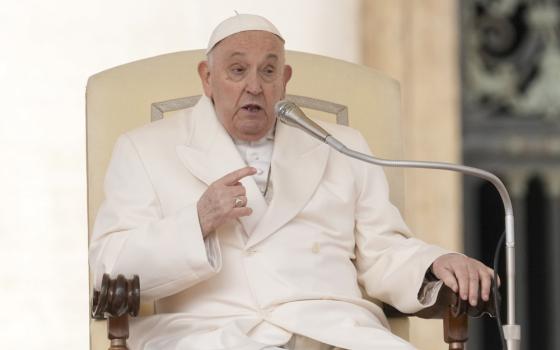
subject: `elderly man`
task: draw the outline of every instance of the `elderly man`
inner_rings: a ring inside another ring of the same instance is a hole
[[[293,70],[284,62],[284,41],[276,28],[266,19],[252,15],[237,15],[222,22],[211,35],[206,60],[197,66],[205,94],[194,107],[181,115],[168,118],[129,132],[118,139],[106,177],[106,199],[99,211],[91,243],[90,260],[97,281],[102,273],[140,274],[143,298],[155,300],[156,314],[133,321],[131,343],[133,349],[253,350],[264,349],[411,349],[411,345],[390,333],[381,308],[363,297],[363,293],[376,300],[389,303],[406,312],[413,312],[433,304],[435,295],[442,283],[428,278],[434,276],[475,304],[480,292],[483,299],[488,300],[492,270],[479,262],[411,238],[397,210],[389,201],[386,180],[380,168],[349,159],[298,130],[276,122],[274,106],[284,95]],[[347,127],[325,124],[325,128],[352,148],[368,152],[367,144],[358,132]]]

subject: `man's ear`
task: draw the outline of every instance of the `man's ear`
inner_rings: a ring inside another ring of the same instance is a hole
[[[212,98],[212,91],[210,81],[210,73],[208,61],[201,61],[198,65],[198,73],[201,80],[202,85],[204,92],[204,93],[207,97]]]
[[[284,68],[284,87],[286,87],[287,83],[288,83],[292,76],[292,67],[289,65],[285,65]]]

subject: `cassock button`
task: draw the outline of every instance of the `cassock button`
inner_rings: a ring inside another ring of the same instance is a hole
[[[320,244],[317,242],[315,242],[312,247],[311,249],[314,254],[318,254],[320,251]]]
[[[257,250],[253,249],[248,249],[247,251],[246,249],[244,253],[246,257],[248,257],[253,256],[256,252],[257,254]]]

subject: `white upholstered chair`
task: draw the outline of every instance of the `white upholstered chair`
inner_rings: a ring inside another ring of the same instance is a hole
[[[103,199],[103,180],[114,143],[119,135],[131,129],[193,104],[202,92],[196,66],[205,57],[202,50],[167,54],[130,63],[104,71],[91,77],[87,86],[87,156],[88,212],[89,231],[91,231],[97,210]],[[368,141],[371,148],[376,155],[389,158],[401,158],[400,94],[397,82],[378,72],[362,66],[321,56],[297,52],[287,52],[287,61],[293,68],[294,74],[288,86],[288,95],[313,116],[349,125],[360,130]],[[404,194],[403,177],[400,170],[387,169],[392,201],[402,209]],[[107,349],[107,337],[104,322],[91,320],[91,350]],[[408,319],[394,317],[391,321],[393,331],[403,338],[408,338]],[[144,306],[145,312],[150,312],[149,307]]]

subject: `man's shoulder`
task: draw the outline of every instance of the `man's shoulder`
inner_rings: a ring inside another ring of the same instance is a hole
[[[350,147],[356,146],[361,144],[364,139],[360,131],[349,126],[323,121],[317,121],[318,124],[326,130],[333,136],[345,144]]]
[[[175,143],[183,143],[188,138],[191,121],[191,114],[192,109],[184,109],[186,110],[175,111],[172,115],[163,117],[162,119],[151,122],[126,132],[126,135],[136,143],[155,142],[161,142],[166,143],[170,142]]]
[[[323,127],[328,131],[333,133],[334,134],[338,134],[339,136],[350,135],[354,135],[354,136],[359,134],[361,133],[357,130],[349,126],[335,123],[326,121],[318,120],[317,123]]]

